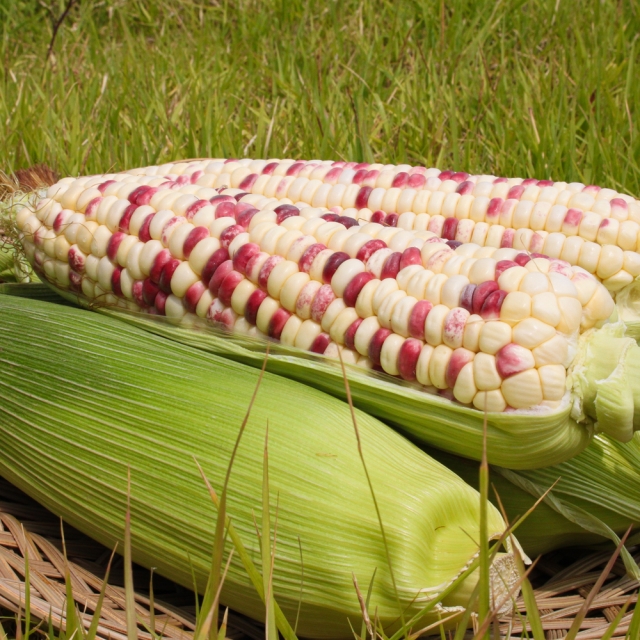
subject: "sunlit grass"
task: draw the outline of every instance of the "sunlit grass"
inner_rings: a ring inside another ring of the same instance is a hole
[[[86,0],[72,8],[57,35],[51,59],[47,59],[53,21],[65,9],[62,0],[33,3],[26,0],[0,0],[0,166],[8,171],[44,160],[66,174],[104,171],[191,157],[300,157],[418,163],[478,172],[597,183],[640,194],[639,83],[637,79],[640,48],[635,38],[640,28],[640,6],[633,0],[569,2],[554,0],[424,0],[236,0]]]

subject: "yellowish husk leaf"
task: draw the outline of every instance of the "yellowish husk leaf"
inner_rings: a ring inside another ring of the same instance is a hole
[[[636,434],[629,443],[620,443],[600,433],[583,453],[569,461],[548,468],[515,472],[493,467],[491,479],[511,521],[523,514],[555,483],[554,489],[518,529],[516,535],[527,554],[533,557],[562,547],[600,543],[610,539],[615,545],[630,525],[640,526],[640,434]],[[477,483],[477,463],[430,449],[429,453],[475,487]],[[624,550],[623,559],[630,575],[640,579],[640,573],[634,560]],[[498,504],[494,494],[491,498]]]
[[[258,376],[256,369],[169,341],[116,320],[70,307],[0,294],[0,334],[4,339],[0,356],[0,473],[74,526],[109,546],[123,539],[128,468],[130,472],[133,559],[189,587],[194,572],[199,590],[204,589],[209,569],[216,513],[194,460],[195,456],[215,489],[220,492],[230,455]],[[310,638],[350,638],[349,624],[360,621],[360,610],[351,575],[366,585],[375,571],[371,606],[387,629],[396,626],[399,614],[379,525],[361,462],[348,405],[299,383],[266,373],[230,475],[228,514],[255,564],[261,569],[260,550],[253,521],[262,518],[262,457],[267,421],[269,426],[269,489],[278,524],[273,587],[274,597],[292,624],[296,617],[301,586],[300,541],[305,569],[299,634]],[[450,584],[477,553],[479,494],[455,475],[373,417],[356,410],[363,450],[384,524],[398,595],[408,618]],[[237,555],[233,557],[220,602],[257,619],[265,611]],[[474,574],[442,604],[447,607],[463,606],[476,578]],[[489,508],[489,532],[494,538],[505,529],[497,509]],[[507,583],[515,577],[507,568]],[[436,620],[437,610],[425,622]]]

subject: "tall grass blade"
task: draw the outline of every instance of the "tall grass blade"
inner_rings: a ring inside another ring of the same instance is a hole
[[[223,615],[223,619],[218,632],[217,640],[225,640],[228,622],[228,613],[229,611],[227,607]]]
[[[611,622],[609,626],[600,640],[610,640],[613,636],[622,619],[625,615],[633,599],[633,595],[624,604]]]
[[[368,611],[374,583],[376,572],[377,574],[377,569],[375,569],[369,583],[366,599],[364,603],[364,610],[366,614],[366,618],[363,614],[363,621],[360,636],[364,638],[367,627],[367,621],[369,620]],[[355,574],[354,576],[354,582],[356,579]]]
[[[479,625],[482,629],[489,615],[490,607],[490,568],[488,527],[487,516],[488,504],[489,470],[487,459],[487,423],[486,412],[483,427],[483,440],[482,457],[479,472],[480,514],[479,585],[478,620]],[[489,640],[488,625],[487,630],[482,636],[482,640]]]
[[[219,634],[219,630],[213,627],[213,620],[218,611],[220,594],[232,559],[234,554],[232,549],[229,555],[216,592],[210,607],[208,610],[201,609],[206,614],[200,624],[196,634],[194,633],[195,640],[203,640],[208,637],[212,637],[217,640]]]
[[[263,587],[262,577],[252,560],[241,539],[228,516],[227,517],[226,523],[228,533],[248,575],[251,580],[252,584],[259,596],[264,602],[265,598]],[[276,601],[274,601],[275,615],[277,625],[280,632],[286,640],[298,640],[297,636],[284,615]],[[207,487],[214,506],[218,509],[220,504],[220,500],[200,466],[196,461],[202,477]]]
[[[367,632],[371,638],[375,634],[368,614],[367,605],[359,587],[356,575],[352,573],[353,582],[356,593],[361,609],[363,621],[360,636],[355,636],[362,639],[366,638]]]
[[[66,623],[65,628],[65,636],[67,640],[75,639],[79,640],[81,633],[81,625],[78,618],[77,611],[74,598],[71,578],[66,548],[63,523],[61,519],[61,534],[64,562],[64,574],[66,601],[65,616]]]
[[[625,635],[626,640],[638,640],[640,637],[640,606],[636,603],[629,628],[626,637]]]
[[[263,461],[262,507],[261,549],[263,581],[265,597],[265,634],[266,640],[277,640],[277,632],[275,622],[275,612],[273,604],[272,581],[272,566],[273,562],[271,544],[270,502],[269,489],[268,448],[268,425],[267,423],[265,438]],[[275,531],[274,533],[274,544],[275,542]]]
[[[96,638],[103,604],[112,564],[116,552],[117,544],[110,557],[100,591],[90,626],[86,634],[86,640],[95,640]],[[152,626],[153,630],[156,627]]]
[[[52,640],[56,639],[55,638],[55,633],[53,623],[51,608],[50,607],[47,623],[48,621],[48,624],[47,637]]]
[[[528,578],[521,552],[519,546],[511,534],[512,550],[518,571],[521,578],[521,588],[526,610],[526,619],[530,625],[534,640],[546,640],[535,595],[531,584]],[[508,523],[507,515],[503,504],[497,491],[494,486],[494,492],[499,507],[504,519]]]
[[[403,628],[405,624],[404,611],[401,604],[388,546],[386,535],[382,518],[369,473],[366,465],[359,431],[345,366],[345,364],[339,351],[340,361],[347,400],[351,414],[354,429],[357,443],[358,451],[363,467],[377,516],[386,556],[387,563],[399,612],[399,617]]]
[[[440,640],[447,640],[445,635],[445,631],[443,626],[442,625],[439,627],[440,635]]]
[[[125,518],[124,545],[124,579],[127,634],[128,640],[137,640],[138,636],[138,629],[136,616],[135,591],[133,576],[132,547],[131,542],[131,474],[130,467],[127,468],[127,508]]]
[[[526,572],[524,572],[511,588],[501,601],[490,610],[489,614],[478,628],[476,635],[474,636],[474,640],[480,640],[488,634],[492,620],[497,616],[497,612],[501,610],[506,603],[515,595],[520,588],[522,583],[529,575],[537,563],[537,559],[529,568]]]
[[[416,640],[434,629],[439,627],[441,631],[441,638],[444,634],[443,626],[442,625],[453,620],[458,617],[459,617],[459,613],[454,613],[444,618],[431,624],[413,633],[407,637],[407,640]]]
[[[19,584],[18,591],[19,600],[18,607],[18,611],[16,617],[16,640],[22,640],[23,636],[22,623],[22,588]]]
[[[463,640],[465,637],[474,609],[475,609],[480,589],[480,584],[478,581],[469,599],[469,601],[462,615],[458,624],[454,638],[454,640]]]
[[[401,640],[409,631],[412,627],[419,623],[421,619],[436,607],[438,603],[446,598],[461,585],[464,580],[477,570],[479,565],[479,559],[477,556],[464,571],[447,587],[439,594],[439,598],[431,600],[420,612],[416,614],[409,620],[396,632],[391,636],[390,640]],[[477,599],[477,592],[478,586],[476,586],[473,593],[475,594],[474,598]],[[470,607],[475,604],[472,597],[468,606]],[[469,610],[469,616],[472,614]]]

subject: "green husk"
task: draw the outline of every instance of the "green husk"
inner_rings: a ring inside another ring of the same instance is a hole
[[[553,489],[545,499],[517,530],[518,540],[527,554],[532,557],[569,545],[589,545],[610,540],[617,545],[621,534],[631,525],[640,525],[640,434],[636,434],[629,443],[621,443],[601,434],[596,436],[587,449],[573,459],[552,467],[517,472],[494,467],[491,479],[505,507],[509,522],[524,513],[553,485]],[[427,450],[430,454],[451,469],[471,485],[477,487],[477,463],[434,450]],[[636,578],[640,577],[637,565],[624,550],[623,559],[630,574]]]
[[[18,297],[0,296],[0,439],[0,473],[71,524],[110,547],[122,541],[127,503],[127,471],[131,473],[131,539],[133,559],[190,588],[193,570],[199,590],[206,588],[216,515],[194,457],[216,490],[220,491],[232,449],[259,374],[255,369],[157,337],[117,320],[78,309]],[[232,524],[254,562],[262,572],[260,545],[254,530],[262,510],[262,462],[267,421],[269,430],[269,484],[272,509],[277,502],[277,539],[273,577],[273,596],[292,625],[299,609],[302,549],[304,575],[298,632],[307,637],[350,637],[348,618],[356,625],[361,615],[352,574],[365,584],[374,576],[370,605],[387,629],[397,624],[399,613],[373,501],[358,453],[348,406],[312,388],[266,373],[231,471],[227,508]],[[398,596],[408,618],[455,579],[477,553],[479,495],[459,478],[377,420],[356,410],[362,447],[384,525]],[[234,556],[222,590],[221,603],[254,617],[264,617],[264,608],[239,558]],[[463,605],[478,579],[475,573],[443,602],[445,606]],[[489,534],[494,538],[505,529],[501,516],[493,506],[488,511]],[[437,608],[425,619],[435,621],[443,609]]]
[[[626,324],[626,335],[636,340],[640,340],[640,278],[636,278],[632,283],[615,293],[616,309],[616,313],[618,318]]]
[[[31,282],[29,283],[0,283],[0,294],[14,296],[23,297],[62,304],[70,304],[56,292],[47,285],[39,282]]]

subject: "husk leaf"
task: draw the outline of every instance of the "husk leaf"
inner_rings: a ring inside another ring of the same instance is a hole
[[[0,294],[0,334],[4,337],[0,359],[0,473],[74,526],[111,547],[122,541],[127,499],[127,469],[131,474],[131,539],[133,559],[190,588],[193,568],[198,588],[203,590],[208,576],[216,513],[193,457],[218,491],[222,485],[228,460],[259,373],[254,369],[153,335],[119,321],[74,308]],[[349,622],[360,620],[360,607],[352,582],[353,573],[365,580],[375,573],[371,602],[384,626],[393,629],[399,614],[372,499],[360,461],[347,405],[307,386],[266,373],[236,457],[229,486],[228,514],[254,563],[263,571],[253,518],[261,519],[262,459],[266,426],[269,421],[270,494],[278,497],[278,535],[273,574],[273,595],[290,622],[295,621],[300,597],[300,542],[304,553],[304,582],[298,630],[303,637],[349,637]],[[410,617],[451,583],[477,553],[479,495],[454,474],[374,418],[356,410],[362,445],[385,528],[388,548],[402,606]],[[238,557],[234,555],[222,591],[221,603],[254,617],[264,617],[264,607]],[[477,579],[474,574],[442,604],[455,607],[464,603]],[[498,536],[505,526],[496,508],[489,509],[489,535]],[[442,608],[438,606],[427,619],[435,621]]]
[[[518,540],[528,555],[533,557],[561,547],[580,544],[587,545],[609,540],[618,545],[620,535],[631,525],[640,525],[640,434],[636,434],[628,444],[620,443],[600,433],[580,455],[559,465],[542,469],[515,472],[507,469],[495,467],[491,477],[510,521],[522,514],[555,483],[554,488],[532,514],[517,529]],[[473,486],[477,486],[477,472],[476,463],[433,450],[427,450],[430,454],[454,471]],[[635,578],[640,578],[639,568],[624,548],[621,554],[629,574]]]

